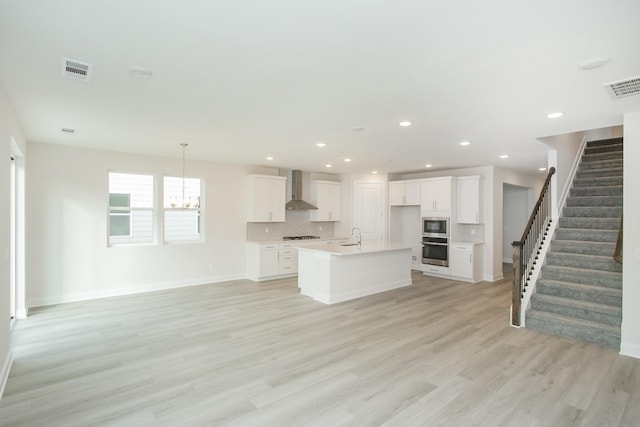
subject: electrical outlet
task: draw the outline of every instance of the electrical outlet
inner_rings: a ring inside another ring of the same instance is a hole
[[[471,235],[475,235],[476,233],[476,231],[473,227],[471,230]]]
[[[412,261],[417,261],[417,257],[416,256],[412,256]]]
[[[265,227],[265,233],[268,234],[269,232],[269,228],[267,227]]]
[[[321,224],[319,227],[319,231],[322,231],[322,227]]]

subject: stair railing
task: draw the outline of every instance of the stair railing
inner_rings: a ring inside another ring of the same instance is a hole
[[[613,259],[617,262],[621,264],[622,264],[622,252],[623,230],[623,218],[621,217],[616,244],[613,256]]]
[[[539,250],[552,220],[552,199],[550,189],[550,184],[552,176],[557,170],[551,166],[537,202],[534,208],[520,240],[512,242],[513,252],[513,276],[511,324],[515,326],[521,326],[521,303],[524,290],[527,284],[527,280],[533,271]]]

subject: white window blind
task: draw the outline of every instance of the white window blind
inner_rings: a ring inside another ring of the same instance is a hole
[[[164,222],[164,242],[196,241],[201,239],[201,209],[202,205],[201,192],[201,180],[196,178],[184,178],[184,199],[183,196],[183,178],[179,177],[165,176],[163,184],[164,191],[163,198]]]
[[[109,172],[109,207],[108,236],[110,245],[130,243],[148,243],[153,241],[154,193],[152,175],[121,173]]]

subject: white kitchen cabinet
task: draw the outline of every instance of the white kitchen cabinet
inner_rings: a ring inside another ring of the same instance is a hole
[[[449,265],[450,267],[450,273],[453,279],[467,281],[475,283],[481,280],[481,245],[472,243],[465,243],[455,242],[450,245]]]
[[[285,222],[285,208],[286,198],[285,194],[286,178],[280,176],[258,175],[253,174],[248,176],[248,203],[247,222]]]
[[[421,182],[421,211],[427,216],[450,216],[452,208],[453,179],[450,175],[446,177],[430,178]]]
[[[478,224],[482,222],[480,205],[481,199],[481,176],[468,176],[466,177],[458,177],[457,182],[456,195],[457,193],[456,219],[457,223],[468,224]]]
[[[405,206],[420,205],[421,195],[421,185],[419,181],[414,181],[410,182],[406,181],[389,182],[389,206]]]
[[[438,266],[426,264],[422,264],[422,270],[424,275],[437,276],[435,277],[449,278],[450,274],[450,267]]]
[[[247,274],[249,279],[257,281],[274,276],[279,275],[279,262],[278,264],[279,250],[278,243],[255,243],[251,242],[247,244]]]
[[[342,206],[341,193],[342,184],[340,182],[315,180],[310,182],[310,203],[319,209],[310,211],[310,221],[341,221]]]
[[[296,259],[294,245],[292,242],[287,242],[278,244],[278,274],[283,275],[293,274],[297,272],[296,263]]]

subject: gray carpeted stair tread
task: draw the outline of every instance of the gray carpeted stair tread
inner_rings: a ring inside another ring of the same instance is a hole
[[[585,147],[584,154],[588,155],[600,153],[617,152],[623,152],[623,144],[612,144],[605,146],[595,146],[597,147],[589,146]]]
[[[532,309],[568,316],[575,317],[580,319],[603,323],[619,327],[621,323],[622,311],[620,307],[616,306],[567,298],[545,294],[539,294],[536,299],[532,301]]]
[[[613,259],[613,253],[607,256],[599,255],[593,255],[569,253],[557,252],[551,252],[547,254],[546,259],[547,265],[551,265],[596,270],[600,271],[621,272],[623,267]]]
[[[596,242],[585,240],[586,241],[572,240],[565,240],[553,239],[550,244],[550,252],[582,254],[587,255],[597,255],[608,256],[612,255],[615,249],[615,243],[611,242]]]
[[[570,193],[570,197],[600,196],[622,196],[623,192],[623,188],[622,185],[617,185],[613,186],[606,186],[584,187],[575,187],[571,188]]]
[[[622,160],[623,155],[621,148],[619,151],[615,151],[611,150],[603,152],[591,153],[590,151],[589,153],[585,152],[581,159],[581,163],[598,161],[607,160]]]
[[[616,196],[574,196],[567,198],[566,202],[566,206],[579,206],[583,207],[598,206],[614,206],[618,207],[623,205],[623,198],[621,194]]]
[[[573,180],[573,188],[590,187],[623,185],[623,175],[617,176],[591,177],[578,178]]]
[[[576,229],[580,229],[589,230],[585,233],[589,234],[593,230],[618,230],[620,226],[620,218],[606,218],[584,217],[561,217],[559,221],[559,228]]]
[[[534,310],[530,310],[530,315],[527,319],[526,323],[526,327],[539,330],[545,332],[581,340],[613,348],[619,349],[620,337],[620,328],[615,326],[579,319],[573,319],[562,315]]]
[[[603,169],[612,168],[623,167],[623,159],[610,159],[608,160],[600,160],[588,162],[581,162],[578,169],[581,170],[586,170]]]
[[[576,178],[579,179],[587,178],[604,177],[623,176],[623,169],[622,165],[615,168],[600,169],[596,169],[578,170],[576,174]]]
[[[597,147],[608,146],[614,144],[622,144],[623,142],[623,137],[616,137],[612,138],[607,138],[605,139],[588,141],[587,143],[587,147]]]
[[[608,206],[604,207],[596,206],[595,207],[589,206],[566,206],[563,211],[563,217],[575,217],[598,218],[614,218],[619,219],[622,214],[622,206]]]
[[[554,239],[563,240],[585,241],[602,242],[609,243],[616,242],[618,233],[617,228],[616,230],[596,229],[565,228],[564,228],[558,228],[555,232]]]
[[[610,288],[615,289],[621,289],[622,283],[622,274],[619,272],[605,271],[548,264],[545,264],[542,270],[540,281],[550,280],[555,281],[561,281],[567,283],[571,283]]]

